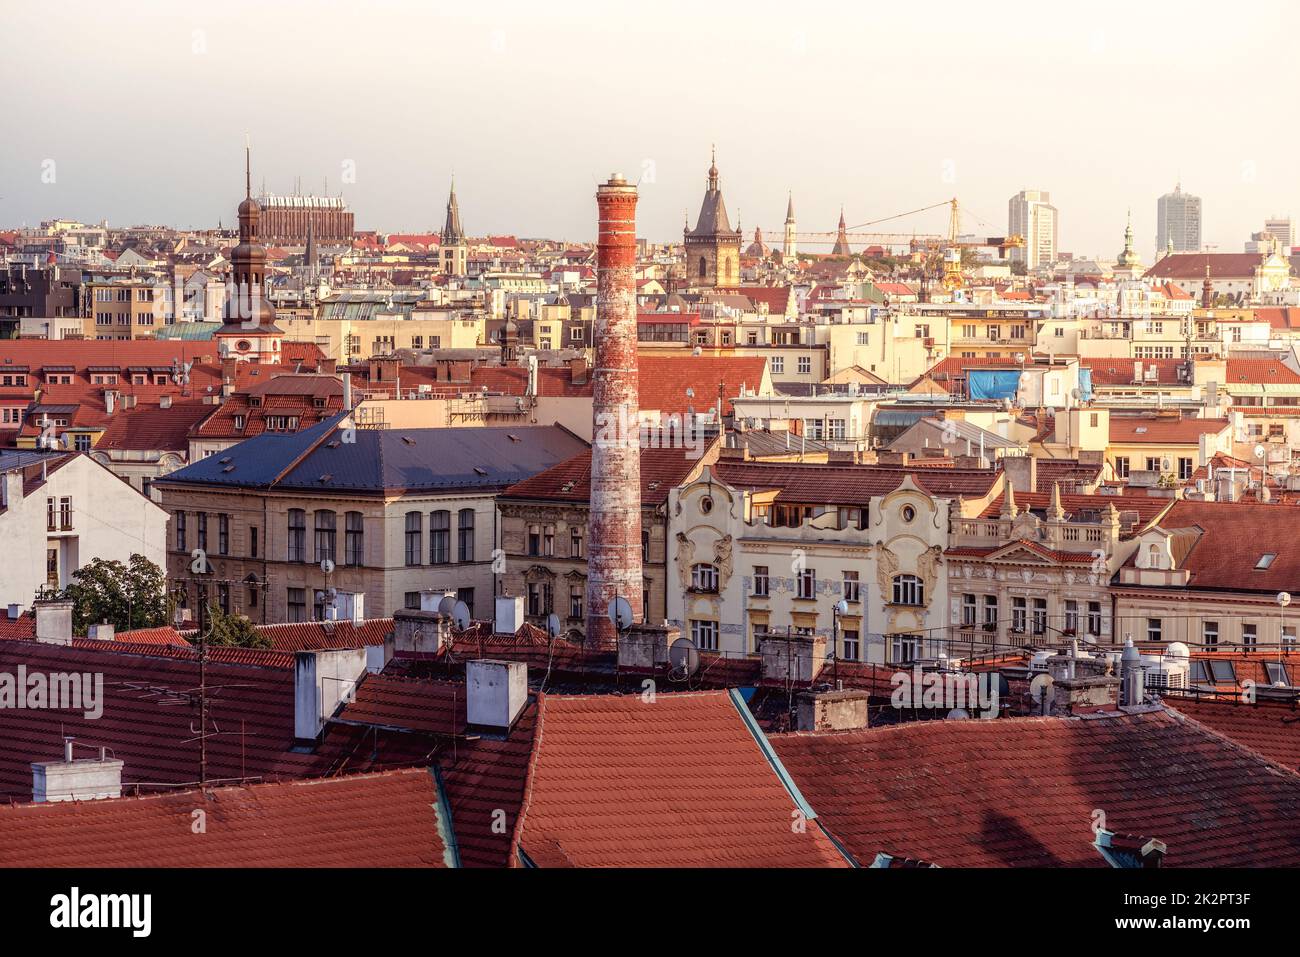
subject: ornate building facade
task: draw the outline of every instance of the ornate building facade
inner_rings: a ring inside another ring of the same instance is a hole
[[[787,633],[825,638],[840,658],[881,663],[904,663],[939,653],[947,633],[948,584],[943,559],[951,521],[979,515],[999,491],[1004,478],[991,470],[948,469],[927,474],[887,467],[784,465],[739,461],[729,454],[669,495],[669,542],[675,574],[668,594],[667,619],[700,648],[734,654],[754,652],[763,636]]]

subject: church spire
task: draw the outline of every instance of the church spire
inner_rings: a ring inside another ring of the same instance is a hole
[[[441,236],[441,243],[445,246],[461,245],[464,241],[464,235],[461,224],[453,174],[451,182],[449,197],[446,209],[446,215],[445,224]]]
[[[786,224],[793,224],[795,221],[795,215],[793,207],[792,191],[788,193],[788,201],[786,218],[785,220]]]
[[[832,250],[832,255],[839,256],[846,256],[851,255],[851,249],[847,237],[844,207],[842,206],[838,225],[836,242]]]

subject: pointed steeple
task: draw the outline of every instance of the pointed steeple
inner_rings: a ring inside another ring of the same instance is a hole
[[[1053,484],[1048,512],[1048,518],[1058,522],[1063,521],[1065,516],[1061,501],[1059,483],[1055,481]]]
[[[838,225],[837,238],[832,251],[832,255],[841,256],[847,256],[852,254],[847,237],[846,226],[846,222],[843,205],[842,206]]]
[[[785,223],[789,225],[795,223],[795,215],[793,207],[792,191],[788,195],[788,203]]]
[[[465,238],[461,224],[453,174],[451,182],[449,197],[447,204],[445,224],[440,237],[442,246],[453,246],[463,244]]]
[[[245,196],[238,206],[239,241],[230,252],[233,293],[227,297],[223,330],[265,333],[279,335],[280,331],[275,325],[275,310],[263,294],[266,263],[266,250],[258,240],[261,209],[260,204],[251,196],[251,145],[246,138],[245,153]]]

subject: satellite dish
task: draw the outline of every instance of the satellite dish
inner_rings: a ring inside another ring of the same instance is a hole
[[[470,613],[468,607],[464,601],[455,601],[454,606],[451,613],[455,626],[458,630],[464,630],[468,628],[471,622]]]
[[[332,574],[335,569],[335,563],[333,560],[326,558],[321,561],[320,566],[323,573],[327,575]]]
[[[558,638],[561,633],[561,624],[558,614],[552,613],[548,615],[546,626],[549,637],[554,638]]]
[[[948,712],[945,719],[948,720],[966,720],[970,719],[970,714],[965,708],[954,708]]]
[[[695,392],[693,387],[688,387],[685,391],[686,397],[691,398],[695,397]]]
[[[688,676],[694,674],[699,668],[699,651],[692,640],[680,637],[669,649],[669,659],[673,671],[681,671]]]
[[[836,603],[835,608],[836,612],[840,615],[844,615],[848,613],[848,603],[846,599],[841,599]]]
[[[1264,459],[1266,455],[1266,447],[1262,444],[1257,444],[1254,450],[1255,458]]]
[[[1291,603],[1292,597],[1290,593],[1282,590],[1276,597],[1276,601],[1279,606],[1285,608]]]
[[[457,600],[454,595],[445,595],[440,599],[437,610],[441,614],[450,616],[453,615]]]
[[[618,631],[622,632],[634,624],[633,610],[627,599],[617,595],[609,605],[608,616]]]
[[[1037,675],[1033,678],[1030,684],[1031,699],[1040,700],[1044,698],[1054,682],[1052,676],[1045,672]]]

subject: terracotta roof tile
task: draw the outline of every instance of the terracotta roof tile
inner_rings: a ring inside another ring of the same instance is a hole
[[[1068,719],[1048,718],[915,722],[861,732],[772,736],[774,748],[827,829],[861,861],[869,864],[880,851],[922,858],[941,866],[1106,866],[1092,844],[1092,811],[1103,809],[1109,830],[1160,839],[1169,846],[1165,863],[1174,866],[1300,866],[1300,776],[1288,774],[1211,732],[1166,710],[1138,714]]]
[[[843,866],[846,862],[813,820],[801,830],[792,826],[799,809],[727,692],[661,693],[650,703],[637,696],[542,696],[537,741],[520,827],[520,848],[535,862],[544,866]]]
[[[89,861],[98,867],[446,867],[451,856],[443,836],[436,780],[426,767],[315,780],[262,784],[88,801],[0,806],[0,867],[85,867]],[[205,833],[193,833],[194,809],[205,810]]]

